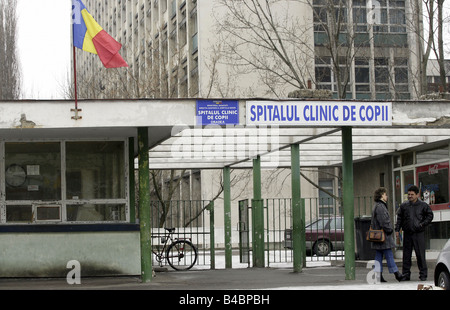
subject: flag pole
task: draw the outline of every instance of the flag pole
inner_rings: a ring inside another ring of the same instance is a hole
[[[76,111],[78,109],[78,105],[77,90],[77,81],[76,64],[76,52],[74,44],[73,47],[73,57],[74,75],[74,91],[75,107]]]
[[[79,120],[77,119],[82,119],[82,117],[78,115],[78,112],[82,111],[80,110],[82,109],[78,109],[78,102],[77,83],[77,77],[76,54],[76,49],[74,44],[73,46],[73,60],[74,80],[74,95],[75,105],[75,109],[71,109],[71,111],[75,112],[75,116],[72,116],[72,119]]]
[[[74,93],[75,109],[71,109],[71,112],[75,112],[75,116],[70,117],[75,120],[77,120],[82,119],[83,118],[77,114],[82,110],[78,108],[78,102],[77,83],[77,74],[76,55],[76,49],[73,38],[74,34],[73,33],[73,23],[74,21],[72,19],[71,29],[72,43],[73,51],[72,49],[73,59],[74,81]],[[73,13],[73,7],[72,9],[72,15]]]

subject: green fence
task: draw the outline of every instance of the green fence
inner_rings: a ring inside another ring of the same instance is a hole
[[[339,201],[331,198],[302,198],[305,208],[305,214],[306,256],[306,262],[340,260],[344,260],[344,221],[341,205]],[[289,263],[293,261],[292,244],[292,214],[291,199],[285,198],[274,198],[272,199],[264,199],[265,219],[265,234],[266,266],[276,263]],[[371,197],[355,197],[355,217],[366,216],[370,216],[372,211],[373,201]]]
[[[185,201],[153,201],[151,206],[152,210],[152,246],[157,247],[161,246],[161,237],[164,233],[164,227],[176,229],[174,238],[189,238],[198,249],[199,255],[196,266],[200,268],[215,268],[214,232],[214,210],[212,202],[203,200],[193,201]],[[344,260],[343,214],[340,202],[330,198],[302,198],[305,207],[306,239],[306,262],[340,260]],[[292,202],[290,198],[267,198],[262,200],[264,207],[265,255],[266,267],[279,263],[293,263],[292,240]],[[250,200],[242,200],[239,204],[239,213],[245,214],[239,221],[237,226],[239,235],[241,262],[250,264],[252,220]],[[373,203],[372,197],[355,197],[355,217],[366,216],[371,214]],[[243,248],[242,239],[247,243]],[[152,263],[157,266],[155,259]]]

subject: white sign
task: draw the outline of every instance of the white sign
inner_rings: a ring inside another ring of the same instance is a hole
[[[246,121],[247,125],[251,124],[258,125],[285,125],[308,126],[392,126],[392,102],[364,102],[342,101],[246,101]]]

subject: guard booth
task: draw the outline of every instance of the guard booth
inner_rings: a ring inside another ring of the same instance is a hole
[[[49,139],[35,138],[0,142],[0,151],[3,155],[2,169],[4,182],[2,186],[2,201],[0,221],[0,245],[2,249],[0,275],[4,277],[45,276],[62,276],[67,274],[66,263],[72,260],[81,261],[86,274],[97,275],[140,274],[139,225],[135,224],[135,212],[131,210],[128,163],[134,158],[129,153],[129,143],[128,139]]]

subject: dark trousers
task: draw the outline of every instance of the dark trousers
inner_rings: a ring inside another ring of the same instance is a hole
[[[411,261],[413,247],[416,255],[418,267],[420,272],[419,273],[420,278],[426,278],[427,276],[428,270],[425,257],[425,236],[424,232],[410,233],[404,232],[403,249],[403,265],[402,270],[403,274],[409,277],[411,273],[410,271],[412,262]]]

